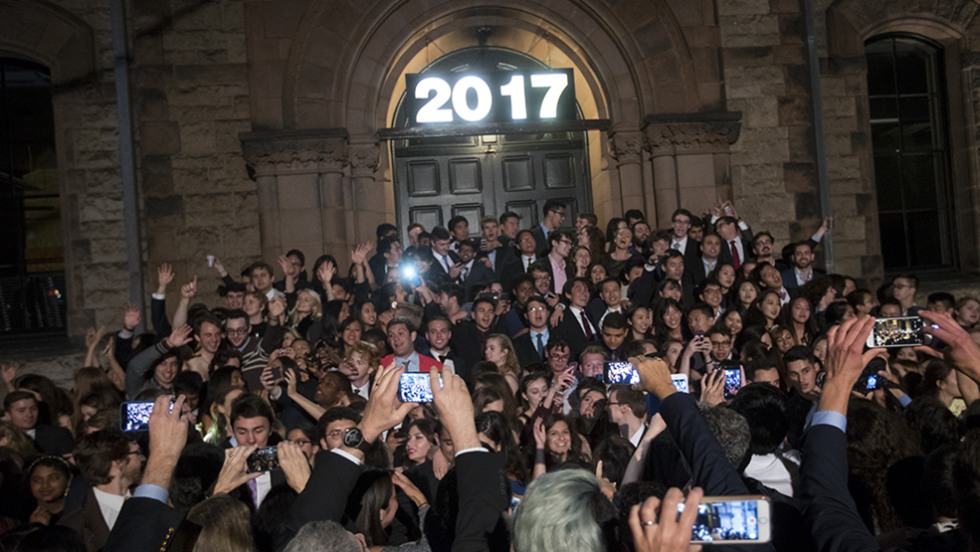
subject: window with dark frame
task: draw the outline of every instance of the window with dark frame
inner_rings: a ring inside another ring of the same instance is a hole
[[[888,272],[910,269],[948,269],[956,266],[955,244],[950,197],[950,166],[947,109],[945,91],[945,72],[942,46],[922,38],[903,35],[889,35],[866,42],[867,76],[878,210],[884,268]]]
[[[64,249],[50,72],[46,67],[25,60],[0,58],[0,336],[27,333],[64,333],[66,329],[64,287]]]

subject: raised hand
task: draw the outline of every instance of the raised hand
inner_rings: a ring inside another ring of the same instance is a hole
[[[191,336],[192,330],[191,326],[184,324],[184,325],[174,328],[168,338],[166,338],[165,343],[169,349],[174,349],[182,346],[192,341],[192,337]]]
[[[292,279],[296,279],[299,272],[299,268],[292,264],[292,263],[288,257],[284,255],[278,257],[278,262],[286,278]]]
[[[321,264],[317,271],[317,275],[319,279],[324,286],[329,286],[331,281],[336,273],[336,267],[334,263],[328,260]]]
[[[433,395],[433,403],[440,420],[451,436],[456,451],[480,447],[480,442],[478,438],[474,421],[475,415],[471,397],[463,379],[450,368],[442,370],[442,380],[440,385],[439,373],[435,371],[430,371],[430,383]]]
[[[302,450],[299,446],[289,441],[283,440],[278,445],[278,454],[280,466],[284,473],[287,483],[295,492],[300,493],[304,490],[310,477],[311,467],[309,462]]]
[[[600,491],[611,501],[613,500],[616,492],[616,484],[603,476],[603,463],[601,460],[597,462],[596,467],[595,474],[600,483]]]
[[[716,406],[724,402],[725,371],[720,369],[709,373],[702,379],[701,394],[700,402],[709,406]]]
[[[86,333],[85,338],[85,344],[88,349],[93,349],[97,344],[100,339],[104,336],[105,332],[105,326],[100,326],[97,328],[89,328]]]
[[[916,350],[947,360],[976,381],[980,381],[980,349],[967,332],[949,315],[927,311],[920,311],[919,315],[928,322],[924,327],[923,332],[937,338],[948,346],[940,352],[928,346],[917,347]]]
[[[189,300],[195,296],[197,291],[197,276],[195,276],[192,281],[185,284],[181,287],[181,295],[184,300]]]
[[[0,376],[5,384],[8,391],[15,389],[13,383],[17,376],[17,373],[20,367],[19,363],[13,362],[8,363],[0,363]]]
[[[169,263],[163,263],[157,267],[158,287],[158,293],[165,293],[167,287],[173,280],[175,276],[175,273],[171,264]]]
[[[369,242],[358,244],[351,252],[350,258],[353,265],[362,265],[366,263],[367,255],[373,247],[372,243]]]
[[[546,431],[543,420],[542,418],[537,418],[534,423],[533,431],[536,447],[538,449],[544,449],[546,445],[547,437]]]
[[[649,392],[653,393],[661,399],[663,399],[677,391],[673,384],[670,377],[670,371],[666,361],[661,358],[649,358],[645,356],[631,357],[630,361],[639,373],[643,388]]]
[[[682,492],[676,488],[671,488],[664,497],[663,504],[657,497],[650,497],[641,505],[634,505],[629,516],[629,524],[637,552],[684,552],[701,550],[701,546],[691,546],[689,542],[691,538],[693,525],[698,515],[698,507],[704,491],[696,487],[690,491],[685,502]],[[679,517],[677,514],[678,504],[684,502],[684,511]]]
[[[380,368],[375,379],[375,386],[367,403],[359,426],[366,440],[372,442],[385,431],[394,427],[404,419],[417,403],[401,403],[398,398],[399,381],[404,368],[396,366],[393,362],[387,366]]]
[[[425,496],[403,473],[397,471],[392,474],[392,483],[401,490],[412,500],[416,507],[420,508],[428,503]]]
[[[227,494],[250,480],[260,476],[261,472],[247,473],[247,458],[258,448],[254,446],[240,446],[234,448],[225,450],[225,460],[220,471],[212,496],[220,494]]]

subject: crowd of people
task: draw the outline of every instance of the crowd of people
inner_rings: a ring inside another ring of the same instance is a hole
[[[918,278],[906,272],[871,290],[860,275],[825,274],[814,264],[817,251],[834,222],[827,218],[809,239],[778,247],[769,231],[753,231],[731,202],[717,202],[707,213],[673,212],[670,229],[653,229],[641,211],[631,210],[599,227],[596,216],[583,212],[566,224],[566,205],[552,200],[543,205],[541,222],[528,229],[514,212],[481,219],[478,232],[462,216],[436,227],[379,225],[376,243],[361,244],[341,258],[324,253],[308,268],[303,251],[286,251],[273,265],[260,260],[231,275],[218,258],[201,259],[201,278],[160,265],[146,325],[136,305],[123,310],[123,328],[89,330],[86,359],[68,391],[41,374],[20,374],[15,359],[0,359],[4,414],[0,429],[0,551],[186,550],[193,551],[517,550],[634,550],[642,552],[687,550],[701,498],[750,495],[770,501],[770,542],[711,546],[792,552],[849,550],[980,551],[980,299],[935,292],[916,305]],[[914,319],[916,329],[887,348],[873,347],[877,318]],[[221,304],[200,303],[198,287],[218,286]],[[725,535],[755,534],[726,526]]]

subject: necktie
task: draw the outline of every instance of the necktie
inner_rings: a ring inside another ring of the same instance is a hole
[[[449,260],[450,260],[448,255],[444,255],[443,257],[443,261],[445,269],[448,273],[450,269],[450,264]]]
[[[672,249],[680,251],[681,246],[680,242],[674,241],[671,247]]]
[[[580,316],[587,339],[587,340],[592,341],[594,337],[594,332],[592,331],[590,323],[584,311],[580,311]]]
[[[539,332],[536,336],[536,342],[535,347],[539,356],[544,359],[544,353],[545,345],[543,341],[543,334]]]
[[[736,246],[736,240],[731,240],[730,244],[732,256],[732,262],[733,266],[736,270],[740,267],[741,263],[740,255]]]
[[[786,291],[782,290],[778,291],[781,302],[785,302],[787,295]]]
[[[260,505],[259,495],[258,491],[257,478],[252,478],[247,483],[251,493],[254,505],[255,505],[257,509]]]
[[[468,275],[469,269],[468,267],[465,267],[461,269],[460,281],[464,283]]]
[[[532,256],[525,256],[524,259],[524,269],[526,273],[529,267],[532,263],[533,263],[534,259]]]

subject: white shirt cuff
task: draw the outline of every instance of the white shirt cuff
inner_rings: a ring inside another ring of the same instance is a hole
[[[162,300],[161,301],[166,299],[166,294],[164,293],[157,293],[155,292],[151,294],[152,299],[158,300]]]
[[[484,453],[490,452],[485,449],[486,448],[480,447],[471,448],[465,449],[455,452],[455,457],[457,458],[464,454],[473,453],[477,452]]]
[[[350,461],[359,466],[362,465],[362,461],[356,457],[349,453],[340,449],[336,448],[330,451],[330,452],[338,455]]]

